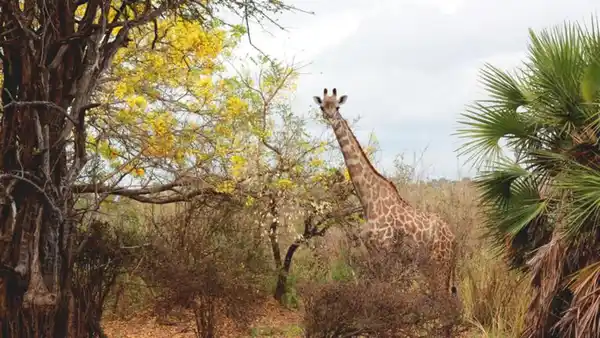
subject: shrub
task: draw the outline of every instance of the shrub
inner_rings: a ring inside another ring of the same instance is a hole
[[[176,307],[193,310],[198,337],[216,337],[218,319],[222,316],[228,317],[242,329],[247,327],[256,312],[253,308],[262,304],[269,294],[259,288],[265,275],[273,272],[268,263],[268,256],[263,252],[259,236],[255,236],[251,229],[243,228],[243,223],[236,223],[236,206],[222,206],[218,209],[207,205],[187,204],[180,210],[160,217],[156,225],[156,231],[150,235],[152,244],[148,248],[148,255],[141,273],[145,281],[157,289],[155,312],[163,317]]]
[[[305,304],[305,329],[308,337],[353,337],[359,335],[386,337],[434,337],[440,335],[447,330],[457,330],[460,322],[460,308],[457,301],[449,295],[440,295],[433,293],[427,279],[429,266],[423,255],[418,254],[411,248],[397,246],[389,250],[383,250],[379,253],[367,255],[358,253],[354,260],[355,269],[358,273],[355,281],[332,282],[325,284],[307,284],[303,289]]]
[[[78,321],[92,333],[104,336],[100,323],[108,295],[111,289],[115,284],[117,278],[124,270],[128,266],[132,265],[138,258],[138,250],[133,248],[140,248],[137,237],[132,233],[115,228],[107,222],[92,218],[86,225],[84,231],[78,231],[75,237],[75,244],[77,248],[74,263],[72,283],[72,291],[74,299],[73,306],[78,308]]]

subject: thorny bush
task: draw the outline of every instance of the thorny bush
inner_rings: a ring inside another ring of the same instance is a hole
[[[75,243],[77,248],[73,273],[72,292],[76,300],[73,305],[76,309],[75,315],[79,323],[83,325],[79,330],[86,330],[94,336],[98,335],[104,337],[100,324],[104,307],[107,297],[119,274],[123,273],[124,269],[135,262],[139,254],[138,238],[133,234],[121,229],[115,228],[108,223],[97,219],[92,219],[87,227],[77,233]],[[84,334],[80,332],[76,334]]]
[[[369,336],[384,337],[440,337],[444,329],[450,327],[456,334],[460,329],[460,308],[458,302],[448,294],[440,295],[433,292],[428,277],[434,272],[424,255],[419,251],[404,245],[398,245],[390,249],[367,255],[363,252],[351,254],[353,270],[357,272],[355,281],[334,282],[323,285],[311,284],[303,286],[305,297],[305,328],[307,336],[312,338]]]
[[[152,243],[142,274],[147,284],[154,286],[158,292],[156,311],[159,316],[165,316],[175,308],[193,309],[198,337],[218,337],[217,330],[218,319],[224,317],[230,318],[241,329],[246,328],[253,318],[253,307],[258,306],[269,295],[259,287],[264,283],[264,279],[272,269],[269,264],[269,257],[260,239],[258,229],[252,229],[241,217],[241,211],[235,205],[229,206],[221,204],[219,208],[209,205],[200,205],[196,203],[187,203],[180,210],[159,218],[152,234]]]

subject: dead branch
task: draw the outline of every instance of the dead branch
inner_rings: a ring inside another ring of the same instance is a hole
[[[29,184],[30,186],[34,188],[43,196],[45,201],[52,209],[55,213],[60,223],[64,220],[64,215],[62,210],[57,206],[55,202],[46,192],[42,187],[31,179],[19,175],[13,174],[5,173],[0,175],[0,180],[8,178],[19,180]]]

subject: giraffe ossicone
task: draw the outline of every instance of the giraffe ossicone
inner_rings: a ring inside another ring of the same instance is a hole
[[[325,114],[325,118],[329,118],[327,114],[333,114],[340,109],[338,108],[347,101],[347,95],[341,95],[338,100],[337,93],[337,89],[333,87],[332,95],[328,95],[328,91],[327,88],[324,88],[323,93],[323,98],[316,96],[313,97],[314,102],[319,105],[320,109]]]
[[[453,295],[457,294],[455,271],[456,259],[456,239],[448,224],[435,214],[423,212],[413,207],[400,196],[395,185],[376,170],[369,160],[345,119],[340,115],[339,107],[347,101],[347,95],[337,96],[337,89],[333,88],[332,95],[328,95],[328,89],[324,88],[322,98],[314,95],[313,99],[319,106],[325,119],[327,119],[333,130],[343,155],[353,185],[362,205],[366,220],[360,232],[360,236],[371,250],[387,246],[399,238],[407,238],[413,240],[416,245],[426,251],[436,268],[434,285],[437,289],[449,292]]]

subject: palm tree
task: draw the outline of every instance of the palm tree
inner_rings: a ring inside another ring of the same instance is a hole
[[[481,72],[481,81],[489,97],[474,102],[462,116],[457,134],[466,139],[460,150],[481,170],[474,181],[480,190],[482,210],[486,215],[485,230],[513,268],[530,273],[534,294],[527,314],[526,327],[521,337],[600,337],[600,143],[600,29],[594,16],[590,25],[569,23],[536,33],[530,30],[528,57],[519,68],[509,73],[487,64]]]

